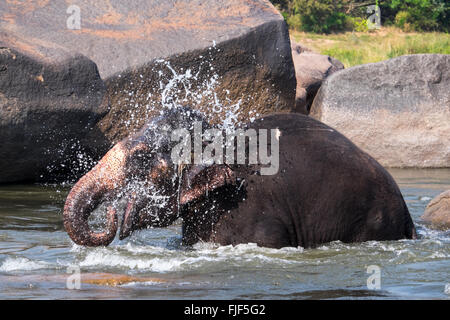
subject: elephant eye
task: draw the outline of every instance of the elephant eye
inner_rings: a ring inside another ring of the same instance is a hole
[[[149,152],[146,150],[138,150],[133,156],[134,159],[139,163],[145,163],[150,162],[155,158],[156,154],[153,152]]]
[[[146,172],[151,169],[153,163],[155,158],[154,152],[149,151],[148,148],[139,148],[136,150],[132,150],[132,151],[128,158],[127,165],[130,171],[134,175],[146,175]]]

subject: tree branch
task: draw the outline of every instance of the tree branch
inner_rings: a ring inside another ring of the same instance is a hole
[[[352,11],[358,8],[367,6],[372,5],[376,5],[377,3],[373,1],[368,1],[370,2],[358,3],[351,3],[349,6],[346,11],[346,14],[348,14]]]

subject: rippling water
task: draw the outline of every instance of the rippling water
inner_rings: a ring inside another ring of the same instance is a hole
[[[450,232],[432,231],[421,224],[420,218],[427,204],[433,197],[450,188],[450,169],[437,170],[391,170],[402,191],[421,237],[417,240],[370,242],[349,245],[338,242],[327,244],[315,249],[285,248],[277,250],[258,247],[253,244],[233,246],[218,246],[208,243],[199,244],[191,248],[180,247],[180,223],[165,229],[152,229],[141,231],[124,241],[115,240],[108,248],[85,248],[74,245],[63,230],[61,211],[68,190],[58,186],[21,185],[0,186],[0,299],[17,298],[38,299],[69,298],[128,299],[311,299],[450,299]],[[378,266],[381,271],[381,290],[367,290],[367,268],[370,264]],[[71,266],[78,266],[82,274],[81,290],[69,290],[66,284]],[[91,281],[100,278],[105,279],[117,279],[113,286]]]

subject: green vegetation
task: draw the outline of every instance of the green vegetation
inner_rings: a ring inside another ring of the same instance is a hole
[[[368,31],[367,19],[371,14],[367,12],[367,7],[371,5],[378,5],[381,11],[381,22],[383,26],[396,26],[406,32],[417,31],[436,31],[449,32],[450,28],[450,1],[446,0],[374,0],[370,1],[366,0],[271,0],[274,4],[282,13],[291,28],[300,31],[319,33],[326,33],[346,31],[354,31],[361,32]]]
[[[450,24],[450,2],[447,0],[391,0],[386,2],[390,8],[397,12],[393,21],[396,26],[401,28],[405,31],[443,31],[448,32]]]
[[[394,27],[388,27],[372,33],[350,32],[346,32],[338,34],[322,35],[320,34],[291,31],[291,36],[297,41],[313,50],[333,57],[339,60],[347,67],[368,63],[377,62],[388,59],[407,54],[431,53],[450,54],[450,35],[446,33],[428,32],[430,33],[406,33]]]
[[[271,0],[282,13],[290,27],[293,38],[308,47],[320,53],[332,56],[338,59],[347,67],[362,64],[376,62],[407,54],[431,53],[450,54],[450,0]],[[382,30],[371,30],[368,20],[370,14],[366,11],[370,5],[380,6]]]

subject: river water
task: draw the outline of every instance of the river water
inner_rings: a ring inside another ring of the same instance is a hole
[[[151,229],[140,231],[124,241],[115,240],[108,248],[85,248],[74,245],[63,230],[61,211],[69,188],[61,186],[21,185],[0,186],[0,299],[243,299],[450,299],[450,232],[429,230],[420,220],[427,203],[438,194],[450,188],[450,169],[418,170],[395,169],[390,171],[400,186],[421,239],[383,242],[368,242],[359,244],[329,243],[315,249],[285,248],[277,250],[258,247],[252,243],[232,247],[203,243],[187,249],[180,245],[181,227],[179,223],[165,229]],[[378,275],[367,272],[370,265],[379,270],[380,290],[369,290],[367,286],[368,277]],[[77,267],[81,273],[81,284],[77,279]]]

